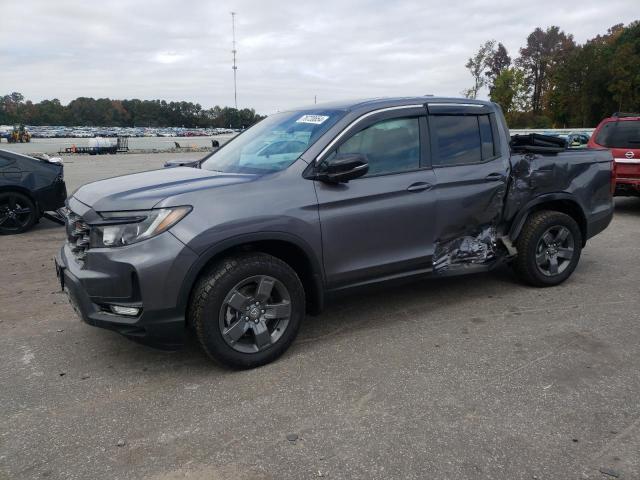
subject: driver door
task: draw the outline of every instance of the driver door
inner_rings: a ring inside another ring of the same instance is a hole
[[[345,183],[333,184],[314,181],[318,199],[323,247],[323,260],[329,288],[339,288],[405,274],[430,271],[433,252],[435,217],[434,174],[430,166],[428,134],[424,108],[418,107],[411,109],[405,107],[369,116],[349,135],[342,139],[328,156],[357,152],[367,157],[369,172],[364,176]]]

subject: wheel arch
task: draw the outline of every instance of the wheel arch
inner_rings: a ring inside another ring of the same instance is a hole
[[[28,197],[35,205],[37,210],[38,216],[41,216],[41,208],[37,198],[32,191],[26,188],[19,185],[0,185],[0,193],[13,192],[22,194]]]
[[[229,239],[211,247],[201,254],[189,271],[183,282],[178,299],[178,306],[185,311],[185,317],[188,321],[187,311],[192,293],[198,279],[220,260],[231,255],[244,252],[259,252],[269,254],[287,263],[296,273],[302,282],[307,302],[307,311],[312,314],[319,313],[324,307],[324,278],[320,263],[315,256],[311,247],[303,240],[293,235],[282,232],[263,232],[261,233],[243,235]]]
[[[582,235],[582,246],[585,246],[587,239],[587,221],[585,211],[576,198],[572,194],[562,192],[543,195],[532,200],[521,209],[512,222],[509,232],[509,237],[513,242],[517,239],[521,232],[526,221],[532,213],[542,210],[552,210],[567,214],[575,220],[579,227]]]

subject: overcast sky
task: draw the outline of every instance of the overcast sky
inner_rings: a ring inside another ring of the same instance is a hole
[[[513,58],[533,28],[557,24],[581,43],[617,23],[629,23],[638,12],[638,0],[539,0],[533,1],[329,0],[314,1],[206,0],[81,0],[2,0],[0,18],[0,95],[17,90],[33,101],[55,97],[66,103],[77,96],[179,100],[194,101],[206,107],[233,105],[233,76],[231,66],[231,11],[237,11],[238,104],[265,113],[305,104],[324,101],[367,97],[429,94],[457,96],[471,84],[471,77],[464,67],[467,58],[488,38],[503,42]]]

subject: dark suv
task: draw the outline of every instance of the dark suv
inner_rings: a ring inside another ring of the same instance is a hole
[[[235,367],[251,367],[267,363],[282,354],[294,339],[306,312],[319,313],[326,299],[338,291],[389,280],[426,275],[445,276],[485,271],[510,262],[527,283],[541,287],[557,285],[572,275],[586,241],[607,227],[612,217],[612,155],[606,150],[566,150],[537,137],[529,145],[520,138],[511,152],[509,133],[498,105],[489,102],[423,97],[377,100],[319,106],[274,114],[230,141],[195,168],[177,167],[104,180],[81,187],[68,201],[68,240],[56,257],[57,274],[82,320],[158,346],[180,346],[187,327],[193,328],[206,352],[214,359]]]

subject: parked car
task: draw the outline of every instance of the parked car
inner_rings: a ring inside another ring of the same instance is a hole
[[[616,113],[611,117],[603,120],[595,130],[588,144],[589,148],[610,148],[615,160],[616,176],[616,182],[615,195],[622,196],[640,196],[640,113]]]
[[[567,144],[569,148],[586,148],[590,139],[590,135],[586,133],[571,133],[567,135]]]
[[[221,146],[217,140],[212,140],[212,152],[208,153],[205,157],[198,159],[182,159],[178,158],[169,160],[164,163],[164,168],[187,167],[195,168],[199,168],[200,164],[210,157]]]
[[[67,194],[63,176],[63,165],[59,161],[45,158],[39,159],[0,149],[0,235],[23,233],[32,227],[47,211],[56,211],[64,206]]]
[[[490,102],[422,97],[332,104],[274,114],[227,143],[196,168],[170,168],[104,180],[81,187],[68,201],[68,239],[56,256],[56,269],[64,290],[84,321],[152,344],[175,348],[182,343],[186,327],[193,328],[204,350],[215,360],[233,367],[255,367],[274,360],[292,344],[306,312],[318,313],[334,293],[386,281],[429,275],[439,277],[485,271],[510,263],[526,283],[543,288],[560,284],[573,273],[587,240],[606,228],[612,217],[612,155],[606,150],[565,150],[564,142],[533,137],[530,144],[521,139],[511,153],[509,132],[499,106]]]

